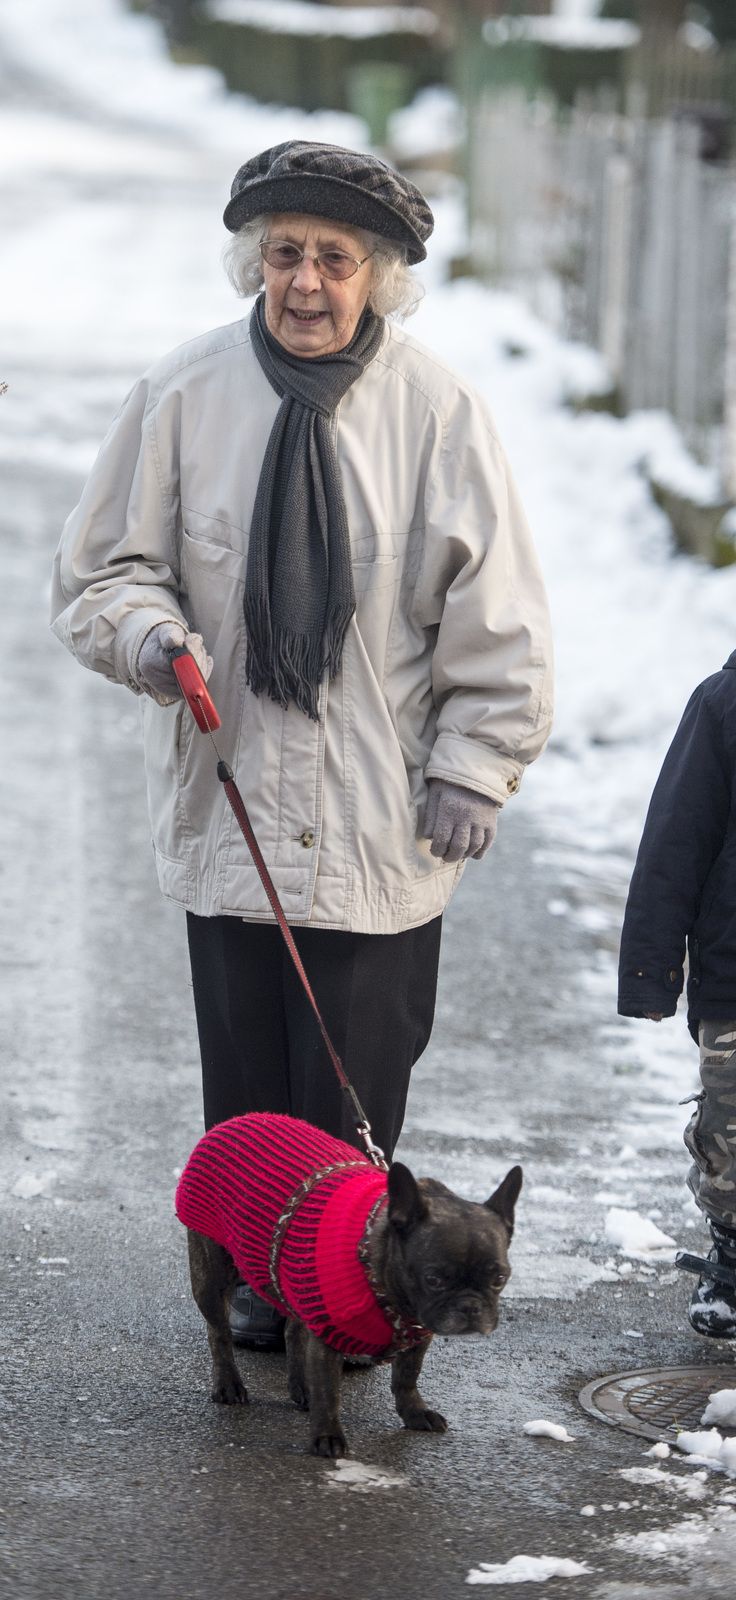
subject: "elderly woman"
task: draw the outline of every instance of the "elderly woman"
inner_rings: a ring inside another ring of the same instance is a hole
[[[419,190],[378,159],[324,144],[290,141],[247,161],[237,173],[223,220],[235,236],[228,250],[230,276],[243,294],[261,291],[248,317],[188,343],[156,365],[127,396],[62,536],[54,576],[53,627],[81,663],[142,695],[146,774],[155,856],[163,895],[186,908],[207,1126],[249,1110],[288,1112],[354,1141],[343,1098],[254,867],[215,777],[213,754],[180,698],[167,647],[185,641],[201,663],[222,719],[220,745],[235,774],[329,1031],[383,1148],[390,1156],[402,1126],[410,1072],[429,1040],[434,1008],[442,913],[469,857],[480,859],[493,840],[498,812],[544,744],[550,724],[550,649],[545,598],[529,532],[489,415],[469,387],[385,317],[412,309],[419,296],[409,267],[423,259],[433,217]],[[270,1315],[244,1293],[232,1314],[242,1343],[271,1340]]]

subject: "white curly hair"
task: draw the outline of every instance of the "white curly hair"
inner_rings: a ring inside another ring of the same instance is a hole
[[[371,285],[367,303],[377,316],[392,316],[403,320],[416,310],[424,294],[424,287],[413,275],[401,246],[363,229],[352,229],[364,243],[365,254],[372,254]],[[244,224],[224,247],[222,258],[228,278],[239,295],[247,297],[259,292],[263,285],[263,277],[260,244],[265,232],[275,218],[268,215],[253,217]]]

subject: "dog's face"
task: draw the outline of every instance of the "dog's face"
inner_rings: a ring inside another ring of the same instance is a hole
[[[461,1199],[435,1179],[416,1180],[402,1163],[393,1163],[388,1179],[389,1207],[379,1269],[384,1288],[402,1311],[431,1331],[441,1335],[488,1334],[497,1326],[499,1296],[510,1275],[507,1249],[513,1232],[514,1208],[522,1184],[522,1169],[515,1165],[492,1196],[482,1205]]]

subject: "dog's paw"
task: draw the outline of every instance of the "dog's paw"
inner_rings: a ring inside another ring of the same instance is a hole
[[[347,1454],[347,1442],[342,1430],[328,1434],[318,1434],[313,1436],[310,1442],[310,1452],[314,1455],[326,1458],[340,1459]]]
[[[242,1405],[247,1404],[249,1399],[247,1389],[237,1375],[229,1375],[221,1378],[213,1382],[213,1386],[211,1390],[211,1398],[213,1402],[225,1405]]]
[[[427,1407],[416,1407],[404,1413],[402,1419],[405,1427],[414,1431],[429,1431],[441,1433],[447,1431],[449,1425],[446,1419],[442,1414]]]

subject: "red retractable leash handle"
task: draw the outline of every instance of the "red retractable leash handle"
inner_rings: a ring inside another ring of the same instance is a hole
[[[183,646],[174,646],[169,649],[168,653],[180,687],[200,731],[208,733],[221,727],[221,720],[196,661],[189,651]]]
[[[196,660],[184,646],[176,646],[168,651],[179,686],[199,729],[210,736],[217,759],[217,774],[245,840],[294,965],[308,999],[342,1089],[348,1098],[355,1118],[356,1130],[364,1142],[369,1157],[378,1167],[388,1170],[383,1151],[372,1141],[370,1124],[327,1031],[275,888],[254,833],[247,811],[230,766],[220,755],[212,734],[223,725]]]

